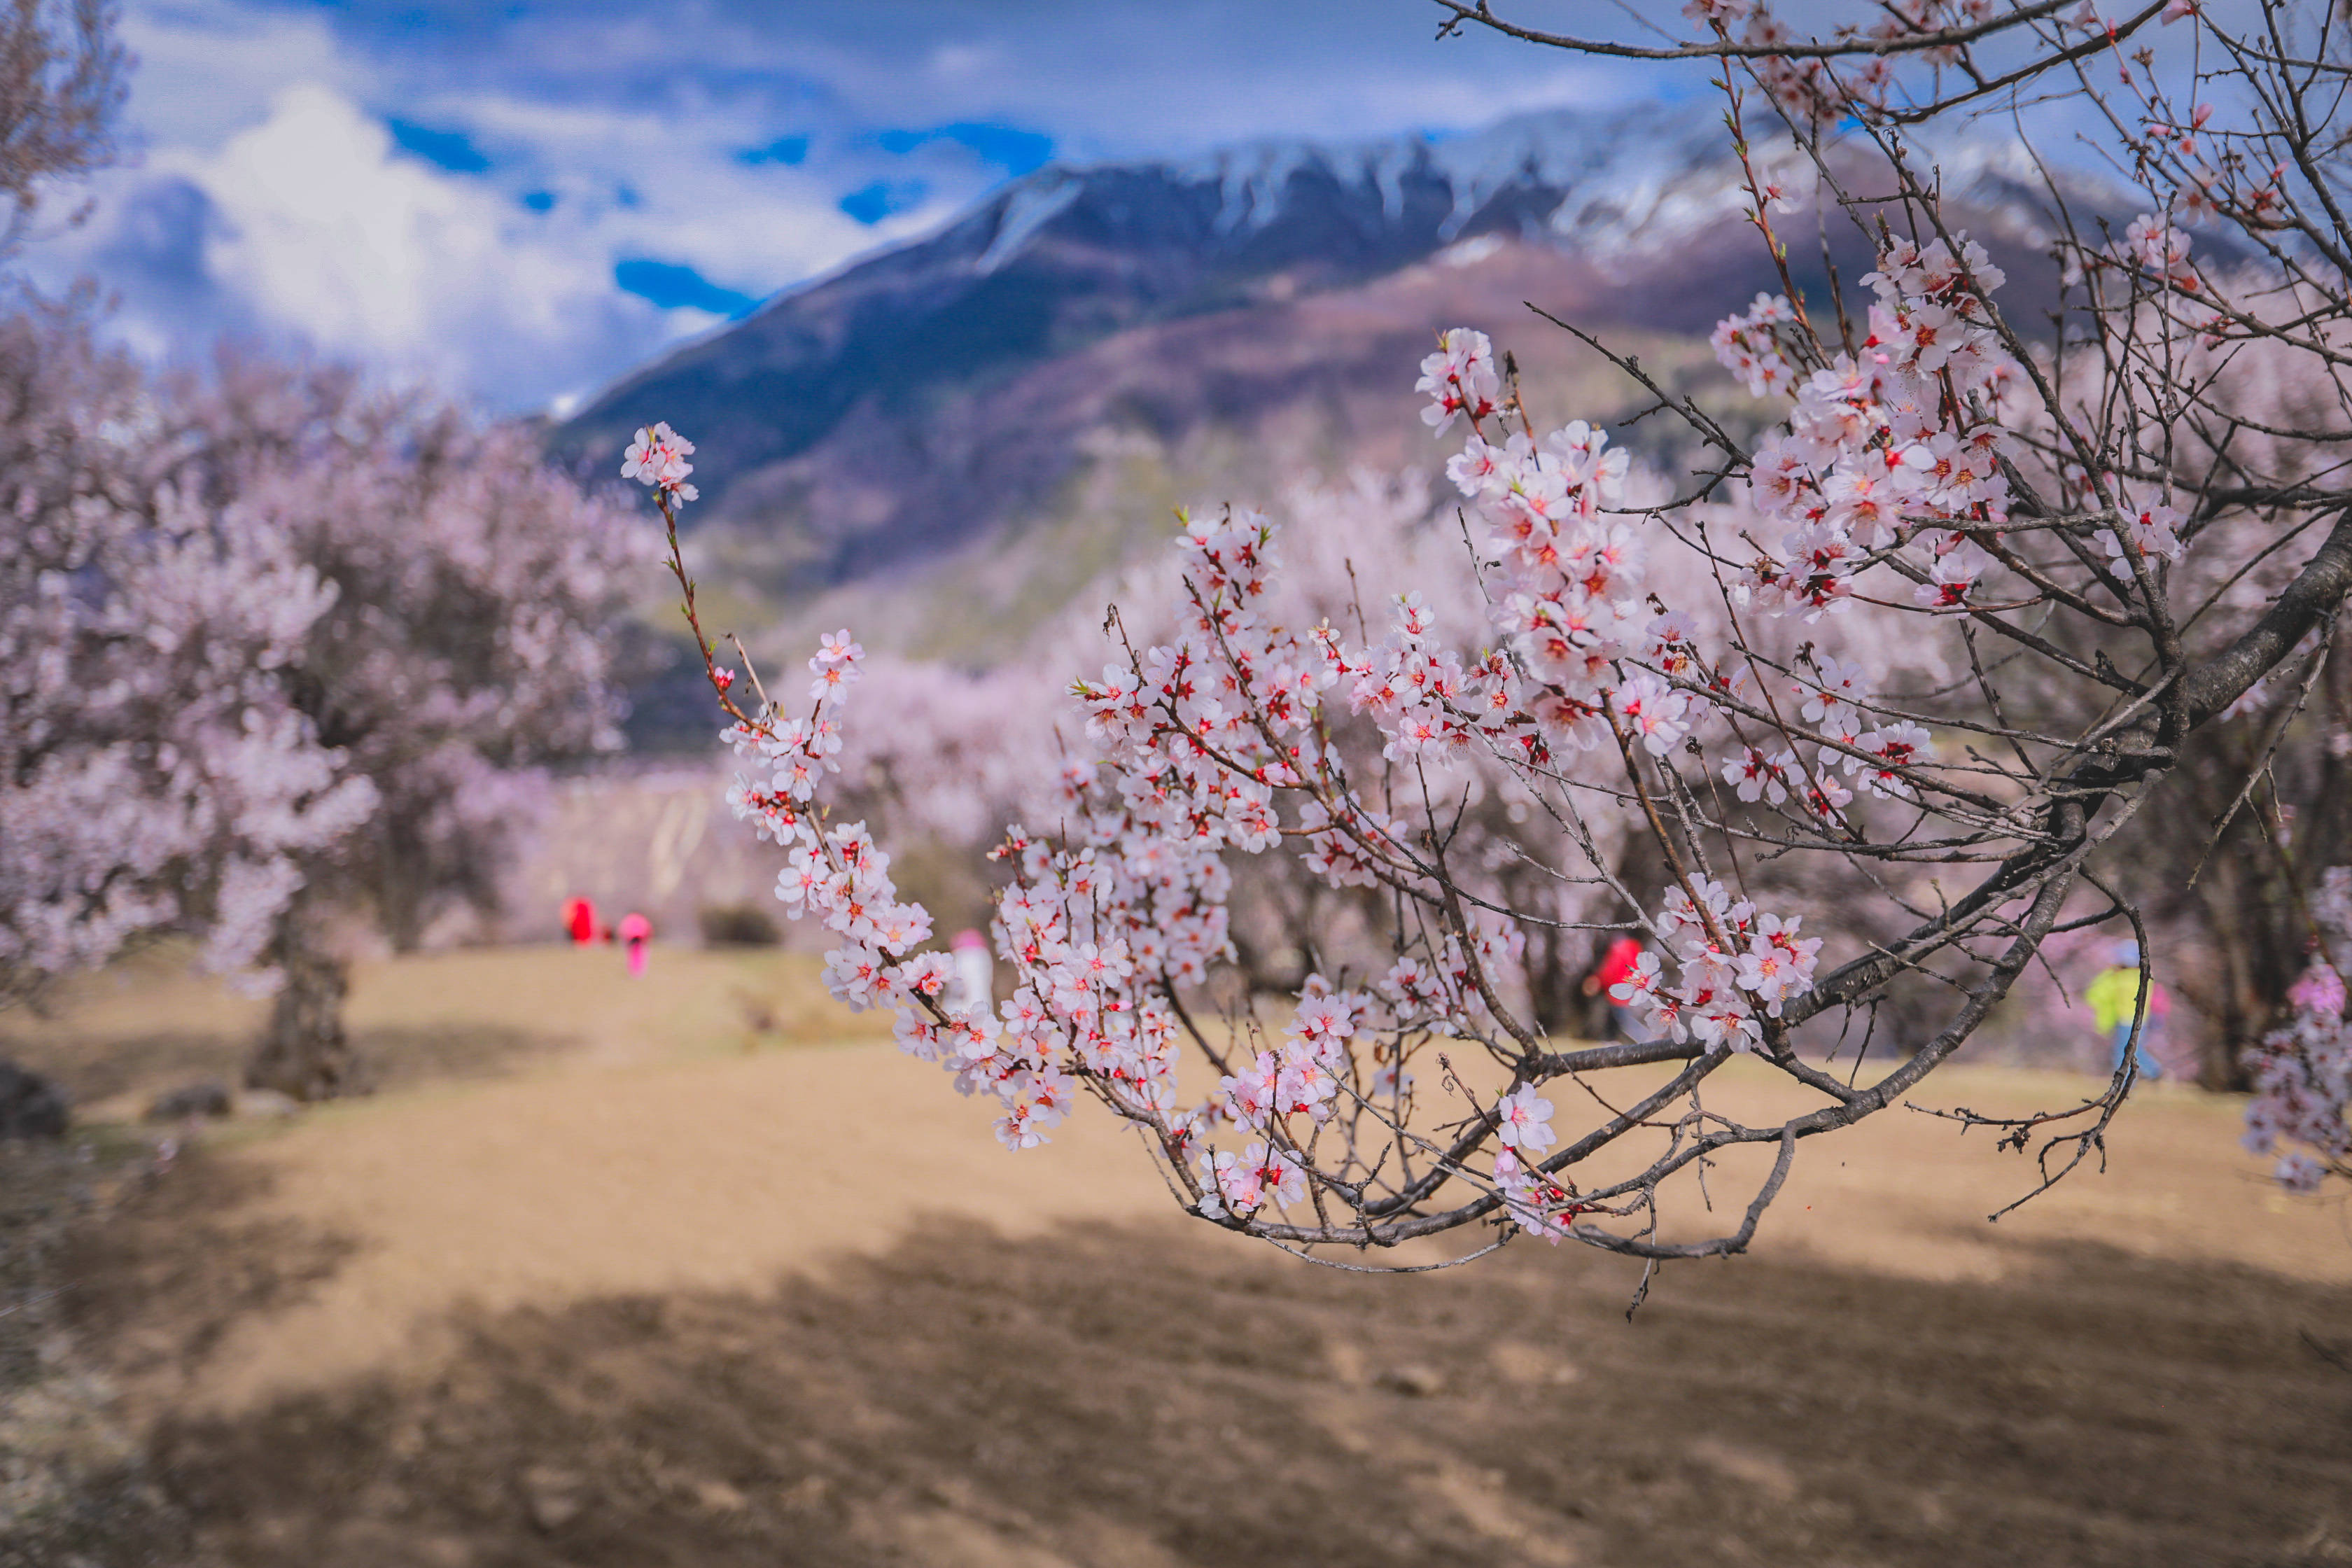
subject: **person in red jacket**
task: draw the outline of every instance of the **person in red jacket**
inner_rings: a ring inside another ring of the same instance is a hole
[[[565,930],[575,945],[586,945],[596,940],[597,931],[595,910],[593,902],[585,897],[576,896],[565,901],[562,916]]]
[[[1612,942],[1593,971],[1581,983],[1581,993],[1588,997],[1606,994],[1611,988],[1633,975],[1642,952],[1642,943],[1632,935],[1623,935]],[[1631,1042],[1640,1038],[1638,1023],[1633,1008],[1611,999],[1612,1032],[1615,1037]]]

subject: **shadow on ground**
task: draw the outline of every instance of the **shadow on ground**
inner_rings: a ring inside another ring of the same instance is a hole
[[[119,1380],[148,1380],[195,1371],[237,1320],[289,1307],[334,1273],[358,1246],[352,1239],[282,1218],[251,1217],[247,1205],[266,1194],[276,1178],[263,1167],[213,1158],[199,1150],[169,1175],[150,1174],[131,1190],[100,1226],[81,1230],[68,1246],[68,1317],[83,1352]]]
[[[65,1142],[0,1142],[0,1568],[68,1568],[79,1564],[178,1563],[188,1524],[150,1477],[139,1442],[120,1411],[110,1380],[97,1373],[67,1328],[79,1237],[121,1186],[139,1184],[151,1165],[148,1147],[134,1141],[79,1138]]]
[[[2347,1294],[2236,1268],[2159,1263],[2082,1246],[2020,1252],[2004,1282],[1930,1284],[1753,1258],[1667,1270],[1631,1325],[1623,1260],[1527,1246],[1450,1275],[1372,1279],[1191,1241],[1163,1226],[1023,1240],[935,1225],[887,1254],[764,1294],[616,1298],[467,1321],[462,1353],[434,1374],[299,1396],[238,1418],[166,1417],[152,1433],[146,1469],[194,1532],[197,1562],[248,1568],[650,1568],[660,1564],[1196,1565],[1398,1564],[2283,1564],[2352,1562],[2352,1380],[2305,1343],[2352,1344]],[[278,1303],[336,1264],[333,1237],[238,1233],[220,1166],[195,1165],[127,1207],[77,1259],[73,1315],[87,1347],[114,1356],[195,1355],[226,1316]],[[165,1343],[147,1326],[172,1300],[194,1329]]]
[[[151,1091],[208,1077],[233,1086],[239,1082],[254,1045],[249,1033],[196,1029],[152,1031],[125,1037],[92,1036],[60,1029],[10,1037],[4,1053],[20,1065],[60,1083],[75,1105],[89,1105],[142,1088]],[[430,1082],[494,1078],[520,1069],[570,1047],[570,1039],[494,1025],[457,1027],[384,1025],[353,1029],[350,1034],[362,1087],[370,1092],[400,1089]]]

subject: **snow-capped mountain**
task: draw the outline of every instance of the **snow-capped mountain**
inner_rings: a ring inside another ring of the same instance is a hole
[[[1287,296],[1340,287],[1408,265],[1460,240],[1503,234],[1580,246],[1619,245],[1645,228],[1687,228],[1718,219],[1725,189],[1716,149],[1721,131],[1702,114],[1654,109],[1614,117],[1566,112],[1517,118],[1477,135],[1434,143],[1412,137],[1338,148],[1302,142],[1259,143],[1186,162],[1041,169],[994,195],[930,237],[870,258],[772,300],[746,320],[624,379],[564,425],[560,445],[605,445],[658,408],[705,445],[714,501],[762,467],[808,449],[856,407],[992,375],[1144,322],[1255,303],[1257,285],[1281,275]]]
[[[1250,454],[1276,440],[1330,471],[1364,460],[1388,467],[1433,461],[1409,387],[1434,330],[1478,324],[1515,348],[1533,384],[1555,383],[1592,402],[1552,413],[1612,417],[1627,401],[1563,332],[1531,317],[1522,301],[1585,323],[1679,343],[1692,374],[1705,374],[1696,334],[1780,279],[1753,231],[1717,107],[1704,104],[1526,115],[1458,139],[1255,143],[1191,160],[1044,169],[1013,183],[936,232],[779,295],[743,321],[628,376],[550,435],[554,449],[600,471],[635,426],[664,418],[696,441],[703,546],[768,593],[794,601],[887,571],[893,584],[950,569],[968,586],[981,549],[1026,563],[985,614],[1014,616],[1036,606],[1038,580],[1100,572],[1179,501],[1228,499],[1214,488],[1257,478]],[[2016,146],[1989,142],[1955,146],[1943,161],[1948,209],[1990,240],[2015,279],[2035,273],[2032,164]],[[1848,284],[1868,269],[1869,247],[1832,214],[1831,258]],[[1827,279],[1819,247],[1791,244],[1801,283]]]

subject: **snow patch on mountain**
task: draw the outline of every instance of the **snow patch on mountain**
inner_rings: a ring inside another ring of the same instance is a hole
[[[1050,167],[1021,181],[996,200],[993,237],[973,264],[977,272],[986,275],[1020,252],[1035,233],[1076,201],[1085,189],[1083,176],[1060,167]]]

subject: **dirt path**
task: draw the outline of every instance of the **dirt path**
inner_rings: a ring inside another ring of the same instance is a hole
[[[605,1294],[768,1287],[785,1270],[816,1268],[849,1253],[886,1252],[925,1217],[1027,1236],[1059,1220],[1125,1220],[1159,1213],[1168,1200],[1146,1164],[1104,1118],[1089,1118],[1058,1142],[1052,1160],[1013,1158],[995,1143],[982,1106],[959,1099],[928,1068],[881,1045],[772,1051],[754,1057],[541,1073],[479,1088],[436,1090],[331,1110],[225,1157],[253,1194],[235,1209],[245,1223],[348,1243],[348,1258],[299,1302],[234,1323],[169,1397],[174,1405],[234,1409],[265,1395],[434,1360],[447,1352],[452,1311],[551,1308]]]
[[[367,1080],[382,1091],[496,1078],[547,1067],[619,1066],[856,1036],[860,1028],[818,988],[814,957],[769,950],[656,950],[648,977],[631,979],[617,951],[550,946],[457,951],[357,963],[345,1018]],[[268,1005],[191,972],[192,952],[171,944],[61,986],[53,1014],[0,1013],[0,1054],[60,1082],[82,1114],[102,1120],[136,1120],[154,1095],[205,1075],[234,1084]]]

